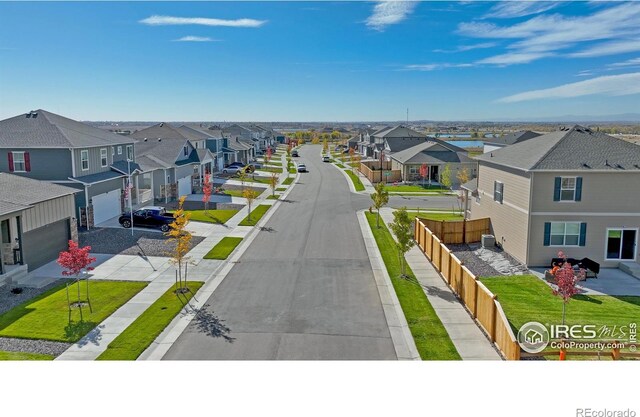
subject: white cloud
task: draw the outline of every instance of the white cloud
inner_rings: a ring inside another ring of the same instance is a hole
[[[374,6],[373,13],[366,21],[366,25],[374,29],[381,31],[385,29],[389,25],[400,23],[406,19],[414,10],[417,4],[416,2],[394,0],[392,1],[380,1]]]
[[[441,53],[451,53],[464,52],[472,50],[481,49],[485,49],[495,47],[497,44],[494,42],[487,42],[483,43],[468,45],[461,45],[454,49],[450,50],[436,49],[432,52]]]
[[[640,72],[609,76],[603,76],[583,81],[563,85],[556,87],[545,89],[529,91],[505,97],[498,100],[498,102],[509,103],[533,100],[557,98],[570,98],[596,94],[603,95],[616,96],[640,94]]]
[[[553,54],[542,52],[511,52],[513,53],[508,53],[490,57],[477,61],[478,64],[506,65],[521,64],[529,63],[539,59],[553,55]]]
[[[518,57],[534,57],[529,62],[555,54],[559,55],[563,53],[570,57],[587,57],[611,55],[640,50],[640,3],[624,2],[606,8],[600,9],[589,15],[583,16],[569,17],[557,14],[537,16],[522,22],[510,26],[498,25],[486,22],[463,22],[458,25],[458,33],[465,36],[483,39],[510,39],[514,42],[506,47],[513,51],[503,56],[488,58],[484,62],[511,60],[515,63],[521,63]],[[586,44],[585,49],[574,52],[577,47]],[[566,49],[571,47],[574,51],[570,52]]]
[[[211,37],[190,36],[184,36],[184,37],[177,39],[176,39],[172,41],[179,42],[211,42],[218,41],[218,40],[210,38]]]
[[[465,63],[460,64],[446,63],[433,63],[431,64],[413,64],[404,66],[402,70],[411,71],[430,71],[442,69],[447,68],[463,68],[475,66],[473,64]]]
[[[140,20],[139,23],[155,26],[166,25],[197,25],[212,26],[235,27],[259,27],[265,24],[268,21],[264,20],[247,19],[247,18],[231,20],[211,18],[193,17],[189,18],[169,16],[154,15],[147,18]]]
[[[636,58],[630,59],[629,60],[621,62],[614,63],[607,65],[607,67],[614,68],[626,67],[633,66],[640,66],[640,57]]]
[[[516,18],[545,12],[554,8],[561,4],[558,2],[549,2],[545,1],[541,2],[519,1],[505,1],[497,4],[483,17],[488,18]]]

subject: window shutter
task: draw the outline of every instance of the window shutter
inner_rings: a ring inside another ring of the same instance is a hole
[[[544,227],[544,246],[550,246],[551,225],[551,223],[549,222],[545,222]]]
[[[577,177],[576,180],[576,186],[575,197],[575,201],[581,201],[582,187],[582,177]]]
[[[30,157],[29,152],[25,152],[24,154],[25,170],[26,172],[30,172],[31,170]]]
[[[14,172],[13,155],[11,152],[8,152],[8,160],[9,170],[10,172]]]
[[[554,194],[553,201],[560,201],[561,185],[561,177],[555,177],[554,192]]]
[[[581,222],[580,227],[579,246],[585,246],[586,244],[586,231],[587,223],[582,223]]]

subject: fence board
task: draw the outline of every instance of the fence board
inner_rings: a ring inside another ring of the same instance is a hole
[[[495,311],[496,307],[495,302],[495,295],[488,290],[481,282],[478,282],[477,304],[476,311],[478,320],[490,337],[491,341],[495,343]]]
[[[438,221],[421,218],[421,223],[441,240],[443,244],[455,244],[479,242],[482,235],[490,233],[490,219],[486,218],[458,221]]]
[[[434,235],[433,234],[432,241],[432,257],[431,261],[436,269],[441,270],[440,266],[441,260],[440,253],[441,249],[440,240]]]
[[[520,347],[516,340],[510,325],[498,300],[495,301],[497,316],[497,320],[495,320],[495,330],[496,344],[503,353],[507,360],[520,360]]]
[[[447,281],[449,280],[450,272],[450,264],[451,252],[446,246],[442,245],[441,246],[440,250],[441,256],[440,255],[441,261],[441,273],[442,275],[445,279]]]

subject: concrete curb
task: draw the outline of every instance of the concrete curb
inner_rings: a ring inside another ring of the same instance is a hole
[[[357,215],[365,245],[370,261],[385,316],[389,329],[396,354],[399,360],[419,360],[421,359],[406,320],[380,252],[372,232],[369,227],[365,214],[365,210],[357,212]]]

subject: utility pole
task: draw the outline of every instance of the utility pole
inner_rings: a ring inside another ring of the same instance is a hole
[[[128,171],[128,181],[127,188],[129,201],[130,215],[131,226],[131,230],[132,238],[134,235],[134,225],[133,218],[132,197],[131,175],[130,162],[132,161],[128,158],[127,157]]]

